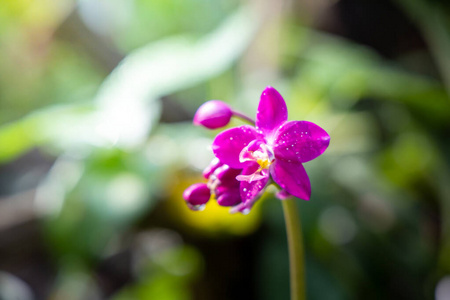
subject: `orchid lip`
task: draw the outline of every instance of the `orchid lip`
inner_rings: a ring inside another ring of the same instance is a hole
[[[235,178],[239,181],[245,181],[250,182],[263,179],[269,175],[263,174],[263,170],[267,170],[272,164],[275,160],[272,148],[261,140],[254,140],[241,150],[239,157],[239,161],[242,163],[251,163],[259,165],[259,168],[256,169],[254,173],[246,175],[239,175]]]
[[[250,162],[255,162],[259,164],[261,168],[265,169],[273,163],[275,159],[272,148],[260,140],[254,140],[241,150],[239,156],[239,160],[241,163]]]
[[[257,174],[261,172],[256,171],[255,173],[248,175],[238,175],[236,178],[236,180],[241,181],[245,181],[250,182],[258,180],[260,180],[267,177],[267,175]]]

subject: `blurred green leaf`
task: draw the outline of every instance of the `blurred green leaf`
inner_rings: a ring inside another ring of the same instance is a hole
[[[1,127],[3,128],[0,131],[0,162],[8,160],[13,158],[29,149],[35,145],[35,142],[33,138],[33,133],[31,129],[34,128],[34,122],[29,120],[21,120],[21,121]]]
[[[152,124],[151,120],[156,120],[155,111],[161,109],[156,103],[156,99],[202,81],[226,70],[239,56],[247,46],[256,28],[256,22],[249,17],[249,11],[243,9],[230,18],[215,31],[196,43],[186,38],[174,38],[144,47],[128,55],[103,84],[96,98],[103,115],[102,129],[108,132],[104,133],[120,146],[128,146],[138,144],[145,138]],[[156,104],[150,109],[146,103],[150,99]],[[241,34],[235,35],[238,30]]]
[[[53,299],[79,300],[86,299],[99,299],[101,293],[98,287],[95,283],[95,279],[91,276],[90,271],[83,262],[78,260],[74,257],[65,257],[60,266],[51,292],[48,298]]]
[[[93,111],[92,106],[86,105],[59,105],[49,107],[32,113],[25,117],[17,121],[0,127],[0,162],[6,161],[14,158],[31,148],[42,145],[47,145],[61,149],[69,149],[75,145],[83,145],[88,146],[95,141],[89,140],[92,136],[85,133],[90,129],[88,119]]]
[[[228,15],[239,6],[240,2],[236,0],[220,1],[198,0],[139,0],[133,1],[131,6],[129,1],[125,1],[126,5],[121,5],[133,9],[133,17],[129,19],[127,23],[123,24],[124,15],[123,10],[116,11],[112,21],[114,26],[104,29],[109,31],[114,39],[117,41],[121,48],[134,49],[142,45],[144,41],[148,42],[162,37],[180,34],[187,31],[197,36],[206,33],[212,28],[216,27]],[[122,30],[118,32],[117,28],[121,25]],[[192,18],[192,16],[203,16],[200,18]],[[93,1],[88,0],[84,3],[92,3]]]
[[[139,49],[127,56],[103,83],[98,92],[91,110],[83,110],[87,105],[47,108],[10,124],[0,127],[0,161],[11,159],[31,148],[42,144],[56,146],[64,151],[95,146],[106,147],[133,147],[142,143],[160,116],[160,104],[157,100],[162,96],[200,82],[225,70],[238,58],[250,42],[257,24],[245,7],[233,15],[215,31],[198,42],[193,42],[185,38],[168,39]],[[16,142],[20,136],[20,143]]]
[[[450,97],[450,58],[448,54],[450,50],[450,30],[449,25],[450,19],[446,10],[445,1],[432,1],[416,0],[412,1],[402,0],[395,0],[413,19],[417,23],[425,38],[433,56],[437,66],[441,74],[448,93]]]
[[[154,299],[181,300],[186,299],[193,299],[189,284],[195,279],[199,272],[201,265],[201,260],[200,253],[194,248],[185,245],[170,249],[166,249],[159,253],[153,253],[146,262],[141,260],[140,265],[142,270],[138,275],[139,279],[138,282],[123,289],[112,298],[115,300],[122,300],[135,299],[139,300]]]
[[[382,59],[372,51],[365,47],[351,43],[345,40],[312,31],[308,31],[313,38],[304,40],[305,48],[301,55],[304,60],[299,73],[299,81],[305,89],[317,88],[322,96],[328,95],[338,102],[348,101],[351,105],[356,100],[366,97],[374,97],[378,99],[399,101],[413,108],[429,121],[444,123],[450,118],[450,101],[445,89],[439,82],[430,78],[404,70]]]
[[[154,172],[161,174],[160,170],[145,164],[145,159],[138,153],[129,153],[116,150],[97,151],[86,161],[61,157],[54,166],[48,176],[39,189],[37,200],[37,207],[41,213],[47,216],[46,227],[50,238],[58,254],[72,254],[79,257],[90,258],[96,257],[101,254],[109,239],[119,232],[126,229],[135,220],[146,212],[154,203],[151,193],[157,191],[158,181],[148,181]]]

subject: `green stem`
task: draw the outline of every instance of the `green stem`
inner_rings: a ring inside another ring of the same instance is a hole
[[[233,110],[232,112],[235,117],[239,118],[244,121],[249,123],[250,124],[254,126],[255,125],[255,121],[251,118],[247,116],[242,113]]]
[[[282,202],[286,226],[287,235],[289,250],[290,274],[291,300],[305,300],[306,298],[305,276],[304,271],[304,256],[301,225],[295,197],[280,201]]]

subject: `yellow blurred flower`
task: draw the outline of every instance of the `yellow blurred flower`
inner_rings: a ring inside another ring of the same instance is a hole
[[[169,212],[177,222],[180,222],[201,234],[216,235],[227,233],[234,235],[246,235],[255,231],[261,223],[261,200],[254,206],[248,215],[244,215],[239,213],[231,214],[228,207],[219,206],[214,199],[210,200],[203,211],[193,211],[188,208],[182,196],[184,190],[190,185],[196,182],[200,182],[204,178],[198,177],[180,177],[178,181],[172,185],[172,188],[168,203],[169,208]]]

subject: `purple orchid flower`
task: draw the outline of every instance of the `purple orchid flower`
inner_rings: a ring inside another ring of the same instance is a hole
[[[256,200],[261,196],[266,186],[274,181],[281,189],[276,196],[282,200],[294,196],[307,200],[310,200],[311,190],[310,181],[302,164],[315,158],[322,154],[328,147],[330,138],[326,131],[315,124],[307,121],[287,121],[287,109],[285,101],[275,89],[269,86],[262,93],[256,116],[256,127],[246,125],[230,129],[221,133],[215,138],[212,147],[216,157],[204,171],[203,175],[209,182],[195,184],[186,189],[183,196],[188,206],[194,210],[202,210],[212,195],[221,206],[232,206],[231,212],[237,212],[248,213]],[[194,118],[194,124],[204,126],[210,129],[216,129],[227,125],[232,116],[242,119],[253,124],[251,118],[232,110],[226,103],[216,100],[207,102],[199,108]]]
[[[269,86],[262,93],[256,116],[256,127],[246,125],[229,129],[219,134],[215,139],[212,146],[215,156],[223,163],[234,169],[242,169],[242,173],[235,178],[240,181],[239,190],[241,203],[236,205],[232,211],[247,212],[262,193],[267,184],[273,181],[283,189],[278,193],[280,200],[292,195],[305,200],[310,200],[311,190],[309,178],[302,164],[316,158],[326,150],[329,144],[330,138],[326,131],[317,125],[307,121],[287,121],[288,113],[285,101],[282,97],[274,88]]]

